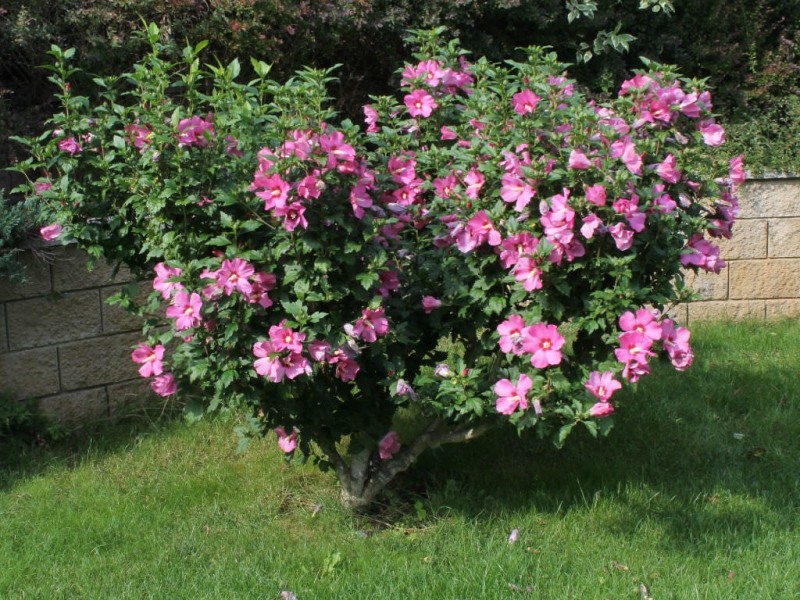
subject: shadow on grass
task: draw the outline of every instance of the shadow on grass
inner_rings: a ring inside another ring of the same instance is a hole
[[[74,430],[68,430],[38,419],[25,426],[0,437],[0,491],[13,487],[16,483],[44,472],[53,467],[63,467],[72,468],[81,464],[90,456],[99,457],[115,454],[130,448],[144,437],[157,434],[165,429],[176,425],[182,418],[181,410],[165,410],[162,405],[150,407],[140,406],[125,415],[111,421],[88,423]]]
[[[529,436],[520,439],[512,429],[494,431],[472,444],[442,448],[423,457],[408,476],[416,489],[425,489],[433,505],[439,504],[477,519],[522,511],[563,514],[575,509],[591,510],[605,499],[612,497],[617,508],[614,515],[602,514],[609,527],[622,534],[633,534],[645,520],[654,519],[669,533],[670,543],[684,550],[702,552],[705,545],[745,545],[765,527],[795,527],[800,503],[800,386],[800,345],[796,341],[800,326],[776,335],[775,328],[744,324],[731,331],[742,351],[734,352],[722,328],[703,330],[695,349],[697,358],[691,370],[681,374],[662,364],[634,390],[620,395],[614,428],[608,438],[594,439],[584,430],[576,430],[559,451],[548,441]]]

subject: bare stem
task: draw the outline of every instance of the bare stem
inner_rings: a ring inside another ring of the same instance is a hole
[[[349,467],[331,444],[320,443],[320,447],[328,456],[335,468],[342,487],[342,499],[345,505],[354,509],[362,509],[369,505],[383,488],[400,473],[408,469],[425,450],[436,448],[444,444],[468,441],[477,438],[493,426],[487,422],[476,426],[466,426],[451,428],[441,419],[435,419],[414,441],[395,455],[392,459],[378,463],[377,468],[369,469],[373,452],[365,451],[353,456]]]

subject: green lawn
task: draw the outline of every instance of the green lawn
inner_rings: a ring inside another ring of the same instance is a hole
[[[559,452],[547,441],[517,438],[513,432],[498,431],[468,445],[446,447],[428,455],[398,482],[371,517],[356,517],[338,508],[335,479],[308,466],[285,466],[272,438],[251,445],[245,455],[234,455],[236,440],[229,423],[120,425],[89,441],[72,442],[8,458],[0,476],[0,598],[277,599],[284,589],[301,599],[631,598],[676,599],[785,599],[800,598],[800,323],[788,323],[694,327],[695,366],[681,375],[664,366],[625,396],[616,413],[617,426],[608,439],[594,440],[580,431]],[[507,542],[513,529],[520,534],[515,544]]]

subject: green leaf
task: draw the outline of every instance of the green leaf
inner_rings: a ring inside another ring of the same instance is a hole
[[[222,235],[218,235],[206,241],[206,245],[213,246],[227,246],[232,244],[231,240],[226,236]]]
[[[374,272],[363,272],[356,275],[356,278],[365,290],[371,289],[379,280],[379,275]]]
[[[555,445],[559,448],[563,447],[564,443],[574,427],[575,423],[574,422],[570,422],[563,425],[559,430],[555,440]]]
[[[184,417],[188,423],[196,423],[203,419],[205,412],[203,405],[198,400],[191,400],[184,406]]]

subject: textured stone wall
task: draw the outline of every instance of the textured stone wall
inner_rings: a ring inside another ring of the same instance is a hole
[[[700,300],[673,311],[684,323],[705,319],[729,318],[772,319],[787,317],[800,318],[800,178],[773,178],[747,181],[740,189],[740,215],[734,227],[732,240],[721,240],[721,255],[729,265],[718,275],[702,273],[692,277],[693,288],[700,294]]]
[[[140,404],[148,395],[147,388],[130,359],[131,348],[139,338],[140,322],[118,308],[104,301],[130,279],[123,272],[113,279],[110,268],[100,264],[90,272],[86,267],[86,255],[71,247],[52,246],[35,256],[29,254],[24,258],[30,282],[20,285],[12,285],[0,280],[0,390],[13,393],[18,398],[37,397],[43,411],[66,423],[106,418],[117,414],[131,403]]]

